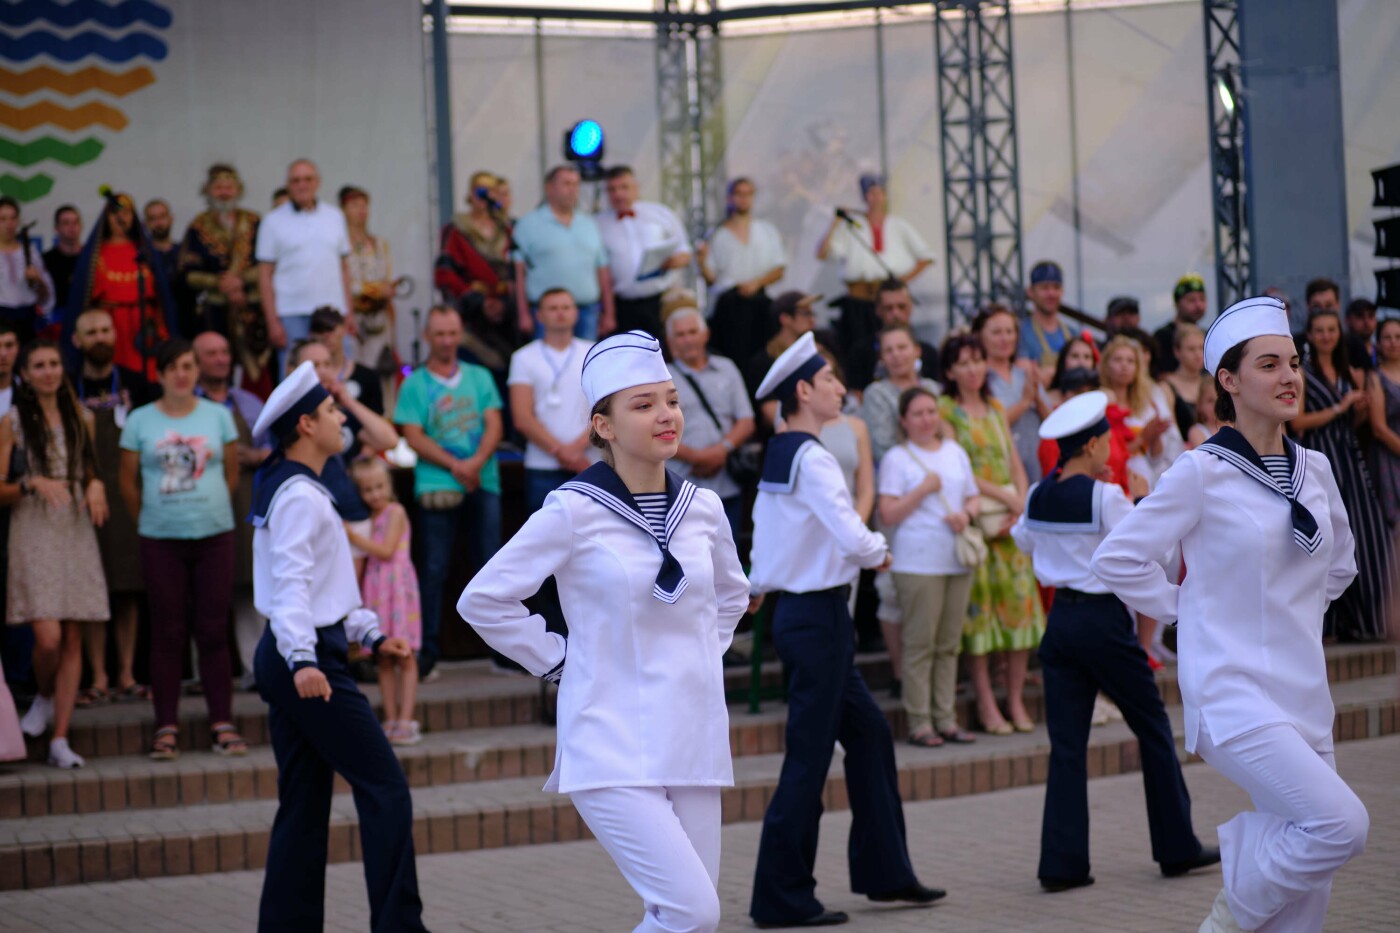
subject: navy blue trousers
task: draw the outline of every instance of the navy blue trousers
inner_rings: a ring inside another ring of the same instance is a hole
[[[411,798],[405,775],[366,698],[358,689],[347,668],[347,637],[342,623],[318,629],[317,664],[332,686],[331,700],[299,698],[288,665],[278,653],[270,627],[265,631],[255,654],[255,674],[259,690],[269,706],[269,732],[279,771],[278,787],[279,807],[271,833],[259,915],[259,933],[322,930],[324,921],[324,888],[334,773],[340,773],[350,783],[359,819],[362,857],[371,912],[371,929],[377,933],[423,930],[413,843]]]
[[[1192,830],[1189,796],[1180,767],[1170,722],[1145,654],[1135,636],[1132,620],[1125,606],[1112,594],[1092,595],[1063,590],[1057,592],[1039,650],[1044,688],[1047,728],[1051,742],[1038,874],[1042,880],[1079,880],[1090,874],[1087,752],[1093,707],[1100,690],[1117,705],[1139,743],[1153,859],[1159,862],[1185,862],[1199,855],[1202,846]]]
[[[815,916],[824,910],[815,895],[814,869],[824,786],[837,740],[845,750],[844,767],[852,821],[847,853],[853,893],[882,894],[906,888],[917,881],[909,859],[891,733],[886,720],[853,662],[855,650],[853,623],[847,607],[847,587],[815,593],[779,595],[772,617],[772,637],[778,654],[789,672],[786,752],[778,784],[765,815],[756,869],[750,916],[759,923],[795,922]]]

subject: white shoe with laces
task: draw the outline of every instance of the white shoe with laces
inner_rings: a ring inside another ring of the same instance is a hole
[[[1246,933],[1236,920],[1231,912],[1225,891],[1222,887],[1213,904],[1211,913],[1203,922],[1198,929],[1198,933]]]
[[[27,735],[34,738],[40,737],[47,731],[53,720],[54,709],[53,700],[42,696],[36,696],[29,709],[20,720],[21,730]]]
[[[48,764],[58,768],[67,770],[80,768],[85,765],[85,759],[70,749],[67,738],[56,738],[50,741]]]

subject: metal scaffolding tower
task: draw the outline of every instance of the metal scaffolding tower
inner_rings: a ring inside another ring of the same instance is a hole
[[[657,92],[661,201],[681,214],[692,238],[703,238],[723,214],[725,175],[723,164],[725,133],[722,93],[722,60],[717,0],[656,0],[657,22]]]
[[[958,323],[958,316],[968,319],[988,302],[997,301],[1019,308],[1023,298],[1019,176],[1009,0],[937,0],[935,7],[935,36],[940,110],[950,325]]]
[[[1241,77],[1239,0],[1204,0],[1208,112],[1210,129],[1212,172],[1211,176],[1217,301],[1221,309],[1255,292],[1251,247],[1245,118],[1246,103]]]

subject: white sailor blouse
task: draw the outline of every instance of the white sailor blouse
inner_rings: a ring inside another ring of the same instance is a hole
[[[254,606],[268,620],[279,652],[293,670],[316,664],[317,629],[345,620],[348,641],[358,641],[369,651],[383,638],[375,613],[363,608],[349,544],[332,496],[312,470],[294,461],[282,460],[268,471],[259,475],[253,510]]]
[[[750,574],[755,592],[812,593],[852,583],[861,569],[880,566],[889,548],[883,535],[868,529],[858,516],[836,458],[813,435],[804,432],[787,432],[770,438],[753,514],[754,527]]]
[[[717,495],[667,473],[666,533],[658,536],[610,466],[599,462],[549,495],[543,506],[473,579],[456,603],[460,615],[492,646],[534,674],[558,681],[558,738],[554,770],[543,789],[562,793],[619,786],[730,786],[733,782],[722,658],[747,607],[749,590],[722,505]],[[550,575],[555,576],[569,639],[546,631],[545,620],[522,605]]]
[[[1183,698],[1187,750],[1194,751],[1202,722],[1217,745],[1266,724],[1289,723],[1315,746],[1330,737],[1334,716],[1321,640],[1324,610],[1355,578],[1354,541],[1330,465],[1325,456],[1285,440],[1292,481],[1284,485],[1274,481],[1244,437],[1228,426],[1209,441],[1182,455],[1162,476],[1157,487],[1116,526],[1094,555],[1092,569],[1130,608],[1178,627],[1178,677]],[[1162,550],[1180,540],[1187,575],[1179,587],[1156,562]]]

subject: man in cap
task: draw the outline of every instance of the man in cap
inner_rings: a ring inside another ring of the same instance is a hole
[[[1058,461],[1053,470],[1030,490],[1026,509],[1011,530],[1017,546],[1031,556],[1039,583],[1054,588],[1054,600],[1039,651],[1045,684],[1046,719],[1051,745],[1038,874],[1045,891],[1057,892],[1090,885],[1087,748],[1096,697],[1102,690],[1118,707],[1139,741],[1153,855],[1163,874],[1171,878],[1219,861],[1219,850],[1203,848],[1192,830],[1189,798],[1176,753],[1175,739],[1155,679],[1133,630],[1132,618],[1122,604],[1090,570],[1090,561],[1100,542],[1133,508],[1120,486],[1100,481],[1111,454],[1110,426],[1106,416],[1108,397],[1096,390],[1069,399],[1047,417],[1039,432],[1042,438],[1058,442]],[[1147,495],[1146,481],[1132,473],[1135,496]]]
[[[1059,313],[1062,301],[1064,282],[1063,270],[1057,262],[1042,259],[1032,267],[1026,293],[1033,306],[1027,324],[1020,328],[1018,355],[1036,363],[1042,378],[1042,384],[1047,384],[1053,375],[1058,355],[1068,341],[1076,336],[1069,324],[1061,320]]]
[[[358,690],[347,666],[348,641],[355,640],[372,653],[406,658],[410,650],[404,638],[385,638],[374,613],[362,607],[349,544],[331,494],[319,479],[327,461],[341,450],[343,417],[309,361],[298,366],[271,394],[253,429],[254,436],[269,432],[279,445],[258,472],[251,518],[254,531],[254,597],[257,610],[270,621],[255,654],[257,688],[269,705],[269,732],[279,770],[279,807],[271,832],[259,916],[259,930],[320,929],[324,926],[324,881],[333,779],[337,772],[352,785],[358,816],[373,930],[423,930],[413,847],[411,798],[404,774],[367,699]]]
[[[1140,308],[1138,300],[1129,296],[1118,296],[1110,300],[1107,306],[1105,317],[1106,327],[1104,345],[1117,334],[1140,329]]]
[[[1199,275],[1189,274],[1180,278],[1173,289],[1173,299],[1175,306],[1175,316],[1173,320],[1157,330],[1153,335],[1158,351],[1157,359],[1161,373],[1175,372],[1179,365],[1174,348],[1176,326],[1180,323],[1199,324],[1205,314],[1207,307],[1204,281]]]
[[[877,902],[932,903],[946,893],[920,884],[909,859],[890,728],[854,663],[855,639],[848,603],[851,582],[861,568],[887,570],[891,559],[884,536],[865,527],[853,505],[836,458],[817,440],[823,426],[840,416],[845,389],[818,350],[813,337],[806,333],[776,360],[758,389],[759,400],[776,398],[788,430],[769,441],[754,512],[751,582],[752,592],[776,594],[772,618],[773,643],[789,674],[785,757],[779,782],[764,818],[750,915],[760,928],[823,926],[847,922],[845,912],[827,910],[815,896],[814,864],[823,792],[835,743],[840,740],[854,821],[848,858],[852,890]]]

